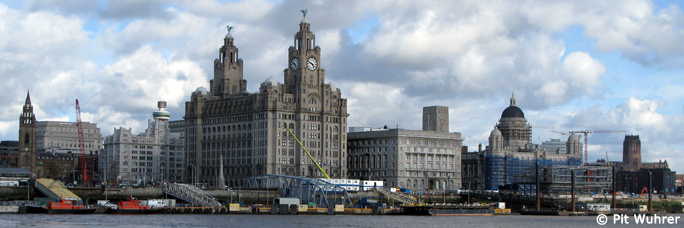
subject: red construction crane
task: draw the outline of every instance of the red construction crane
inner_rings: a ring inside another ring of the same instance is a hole
[[[563,135],[576,133],[580,133],[584,134],[584,166],[588,165],[588,134],[593,133],[625,133],[625,131],[623,130],[594,130],[574,131],[570,131],[567,133],[553,130],[552,132],[558,133]]]
[[[78,135],[78,139],[80,155],[81,171],[82,175],[82,179],[84,183],[85,184],[89,183],[90,179],[89,175],[87,174],[86,161],[85,147],[84,144],[83,129],[81,120],[80,109],[78,99],[76,99],[76,106],[77,121]]]

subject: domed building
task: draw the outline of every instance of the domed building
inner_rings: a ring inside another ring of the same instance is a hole
[[[503,137],[504,147],[509,150],[514,150],[529,149],[531,141],[532,132],[531,131],[531,125],[528,124],[523,112],[520,108],[516,106],[516,101],[513,95],[510,100],[510,106],[503,111],[497,127]]]
[[[489,138],[489,146],[482,152],[484,157],[485,190],[498,190],[500,186],[514,183],[521,182],[525,173],[534,169],[536,161],[542,166],[567,165],[582,165],[581,146],[578,136],[574,134],[569,137],[566,143],[566,153],[556,153],[540,149],[539,145],[532,144],[531,140],[532,136],[531,126],[527,121],[523,111],[516,104],[516,100],[513,95],[510,100],[510,106],[505,109],[502,113],[499,122],[492,131]]]

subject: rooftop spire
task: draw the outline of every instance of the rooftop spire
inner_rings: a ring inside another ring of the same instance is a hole
[[[27,95],[25,103],[25,105],[31,105],[30,97],[30,93],[31,92],[27,91]]]

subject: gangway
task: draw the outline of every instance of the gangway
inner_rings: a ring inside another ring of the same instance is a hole
[[[164,193],[168,194],[197,206],[212,207],[220,207],[222,206],[214,197],[210,196],[203,191],[196,187],[188,184],[169,183],[164,186],[163,191]]]
[[[382,188],[375,188],[379,193],[404,204],[419,204],[420,202],[414,197],[406,195],[400,194],[396,194],[386,189]]]
[[[36,189],[45,195],[49,198],[60,199],[71,200],[75,200],[77,201],[82,199],[66,188],[64,184],[60,181],[44,178],[34,180]]]

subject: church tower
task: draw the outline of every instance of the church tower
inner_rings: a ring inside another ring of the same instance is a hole
[[[238,57],[238,49],[234,44],[234,39],[230,32],[233,27],[227,26],[228,32],[224,39],[224,44],[219,50],[219,58],[214,60],[214,78],[210,82],[210,91],[213,95],[223,97],[228,97],[228,96],[242,93],[246,93],[246,85],[247,81],[243,79],[243,60]]]
[[[626,166],[626,169],[633,171],[638,171],[641,167],[641,143],[638,135],[626,135],[623,144],[623,162]]]
[[[30,98],[30,95],[27,91],[27,95],[25,103],[23,107],[23,112],[20,117],[19,130],[19,135],[18,139],[19,143],[18,149],[17,168],[25,168],[29,170],[34,173],[36,173],[40,176],[36,169],[36,157],[37,157],[35,137],[36,135],[36,120]]]

